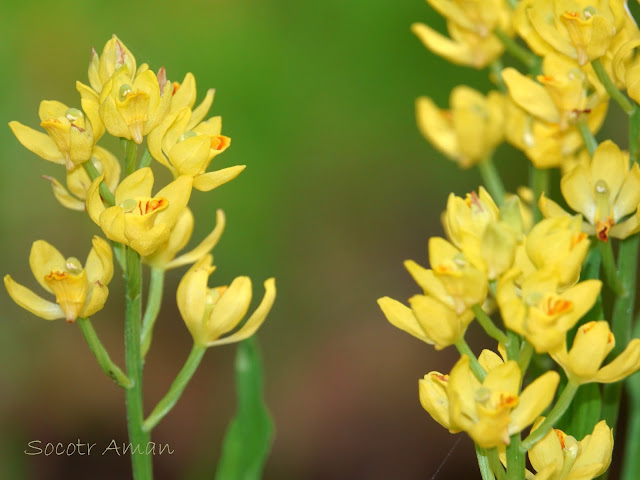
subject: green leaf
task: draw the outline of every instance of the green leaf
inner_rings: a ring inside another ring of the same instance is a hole
[[[263,379],[261,363],[255,339],[251,338],[239,344],[235,364],[238,405],[236,413],[226,433],[216,475],[216,480],[252,480],[261,478],[262,469],[271,446],[274,428],[272,419],[263,401]]]

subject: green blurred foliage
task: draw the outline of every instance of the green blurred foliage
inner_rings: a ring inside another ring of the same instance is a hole
[[[0,21],[0,118],[36,127],[39,101],[51,98],[78,106],[75,80],[85,82],[91,45],[99,50],[115,32],[142,62],[166,67],[170,79],[180,81],[187,72],[194,72],[201,98],[208,87],[217,89],[212,114],[223,116],[223,132],[233,138],[232,147],[214,161],[214,166],[248,165],[239,179],[208,194],[195,191],[190,204],[197,218],[193,245],[213,228],[216,207],[225,209],[228,227],[214,254],[218,268],[212,281],[223,285],[240,273],[252,276],[256,298],[263,296],[262,280],[275,275],[279,298],[260,334],[268,404],[276,423],[276,437],[264,477],[277,479],[378,478],[425,478],[433,473],[455,439],[429,419],[417,400],[417,379],[431,370],[449,370],[455,353],[440,354],[387,324],[375,302],[383,294],[404,300],[417,291],[401,264],[408,257],[426,265],[426,240],[431,235],[443,235],[438,219],[450,191],[462,194],[478,186],[476,170],[462,171],[433,150],[416,130],[413,104],[418,95],[430,95],[444,108],[453,85],[465,83],[485,91],[490,87],[486,74],[454,66],[426,51],[409,30],[410,23],[420,20],[442,28],[444,24],[423,1],[327,0],[320,2],[281,0],[85,1],[2,2]],[[2,293],[0,329],[0,478],[126,478],[129,459],[110,456],[25,456],[27,441],[59,442],[90,441],[106,446],[112,438],[125,442],[124,395],[102,375],[76,327],[34,318]],[[43,237],[66,254],[85,259],[97,227],[82,213],[67,211],[55,202],[43,174],[64,178],[62,169],[24,150],[6,127],[0,130],[0,153],[5,171],[0,175],[2,271],[35,289],[27,261],[32,241]],[[176,453],[155,459],[157,478],[212,478],[225,429],[234,411],[233,362],[235,346],[210,351],[177,407],[153,433],[157,442],[169,443]],[[182,271],[168,273],[163,310],[145,370],[147,412],[164,393],[189,353],[190,338],[177,313],[174,293]],[[116,274],[107,308],[94,318],[94,325],[113,357],[122,363],[122,283]],[[510,172],[506,184],[513,189],[524,177],[525,160],[511,149],[501,149],[497,165]],[[465,457],[465,462],[448,460],[440,475],[444,478],[476,469],[470,442],[465,438],[452,457]],[[119,142],[100,142],[121,156]],[[156,176],[166,182],[165,171]]]

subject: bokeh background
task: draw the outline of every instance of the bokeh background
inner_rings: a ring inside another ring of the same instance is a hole
[[[265,277],[276,276],[279,298],[259,336],[266,377],[266,399],[276,423],[276,436],[264,476],[268,479],[388,479],[471,478],[478,474],[473,449],[468,437],[450,435],[426,415],[418,401],[417,380],[430,370],[448,371],[457,357],[449,348],[441,353],[389,325],[375,303],[383,294],[405,300],[418,291],[401,264],[408,257],[426,265],[427,237],[443,233],[438,219],[450,190],[460,195],[479,186],[476,170],[462,171],[433,150],[417,133],[413,102],[418,95],[431,95],[443,107],[453,86],[462,82],[485,91],[490,87],[485,73],[454,66],[426,51],[409,30],[410,23],[421,20],[442,29],[444,23],[423,1],[343,0],[216,0],[75,2],[62,0],[0,4],[0,124],[16,120],[36,128],[39,101],[50,98],[78,106],[75,80],[86,82],[91,45],[99,51],[115,32],[141,62],[147,61],[154,70],[164,65],[171,80],[181,80],[187,72],[194,72],[201,98],[208,87],[217,88],[212,114],[223,115],[223,132],[233,138],[232,147],[213,162],[218,168],[243,163],[248,167],[237,180],[208,194],[194,192],[191,203],[197,219],[192,245],[213,229],[216,207],[225,209],[228,227],[214,254],[218,268],[212,281],[223,285],[240,273],[252,276],[257,304]],[[126,442],[124,394],[101,373],[78,328],[61,322],[46,322],[17,307],[2,290],[0,300],[0,479],[109,479],[130,477],[130,458],[95,454],[112,440]],[[55,201],[43,174],[64,178],[62,169],[41,159],[20,146],[7,127],[0,128],[1,271],[32,287],[37,287],[27,266],[31,242],[42,237],[68,255],[85,259],[97,227],[82,213],[65,210]],[[224,431],[234,411],[233,361],[235,346],[211,349],[178,405],[154,431],[154,441],[171,445],[173,455],[155,456],[156,479],[213,479]],[[145,370],[146,412],[162,397],[188,354],[192,342],[175,306],[175,290],[184,269],[168,273],[163,308]],[[123,286],[116,274],[107,308],[94,317],[94,325],[116,361],[123,365]],[[23,452],[29,441],[99,444],[91,456],[27,456]],[[514,151],[502,146],[497,160],[511,189],[525,181],[525,161]],[[485,341],[474,328],[470,334],[476,346]],[[120,156],[119,143],[100,142]],[[157,165],[157,178],[166,180],[166,173]]]

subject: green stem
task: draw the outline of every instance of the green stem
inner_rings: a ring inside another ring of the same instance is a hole
[[[137,150],[137,144],[132,140],[124,140],[125,152],[125,172],[127,176],[132,174],[136,170]]]
[[[516,333],[509,330],[507,332],[507,341],[504,345],[507,351],[507,356],[509,360],[519,361],[520,355],[520,339]]]
[[[114,196],[108,188],[104,180],[100,184],[99,189],[101,197],[111,206],[115,205],[115,200]],[[82,164],[90,179],[93,181],[100,176],[100,175],[92,161],[88,160]]]
[[[143,428],[145,432],[151,431],[171,410],[177,402],[199,365],[206,351],[206,347],[194,344],[192,349],[183,367],[174,380],[167,394],[160,401],[153,410],[149,417],[144,421]]]
[[[164,269],[151,267],[148,298],[144,313],[142,324],[141,344],[142,358],[144,359],[149,350],[152,338],[153,329],[161,306],[163,294],[164,277],[165,273]]]
[[[637,392],[633,392],[629,388],[629,402],[630,408],[629,417],[627,423],[626,441],[624,445],[625,452],[623,460],[622,473],[621,480],[637,480],[640,476],[640,455],[637,454],[640,452],[640,435],[637,433],[640,432],[640,408],[637,407],[640,402],[640,397]]]
[[[570,382],[566,386],[555,405],[553,407],[545,419],[521,444],[520,449],[522,452],[526,452],[534,445],[544,437],[565,412],[569,406],[580,385]]]
[[[469,357],[470,361],[470,367],[477,379],[481,382],[486,378],[486,373],[478,361],[477,357],[475,355],[471,350],[464,338],[461,338],[455,345],[461,355],[465,355]]]
[[[509,479],[525,479],[525,454],[520,450],[521,442],[521,437],[519,432],[510,437],[510,443],[507,447],[506,453],[507,457],[507,475]]]
[[[508,341],[507,335],[496,326],[480,305],[475,305],[471,308],[481,326],[489,336],[505,346]]]
[[[612,99],[617,102],[627,115],[633,114],[634,107],[627,97],[619,90],[618,90],[606,71],[599,58],[592,61],[591,64],[595,71],[598,78]]]
[[[479,468],[481,474],[482,480],[496,480],[492,470],[487,453],[486,449],[480,447],[474,442],[477,458]]]
[[[621,241],[618,253],[618,265],[619,279],[626,294],[615,298],[613,309],[611,326],[615,341],[615,345],[608,358],[616,358],[630,342],[635,299],[638,252],[640,236],[636,234]],[[603,395],[602,416],[610,427],[616,427],[620,404],[623,382],[618,382],[611,384],[603,385]],[[632,410],[640,408],[639,404],[631,405]],[[638,452],[631,452],[635,456]]]
[[[486,159],[478,163],[478,165],[484,184],[486,185],[489,192],[498,206],[500,206],[503,202],[505,194],[505,189],[499,173],[494,164],[492,159],[489,155]]]
[[[491,449],[485,449],[490,464],[493,472],[496,476],[498,480],[510,480],[507,476],[506,472],[500,460],[497,448],[493,448]]]
[[[534,223],[538,222],[542,219],[542,215],[539,209],[539,205],[538,205],[540,197],[544,192],[546,196],[549,196],[549,169],[539,169],[531,165],[529,175],[530,173],[530,181],[534,200],[533,209]]]
[[[133,476],[134,480],[150,480],[152,476],[152,457],[146,454],[146,448],[150,439],[149,434],[143,430],[143,417],[142,365],[140,353],[140,330],[142,283],[140,255],[131,248],[127,248],[126,293],[125,341],[125,357],[128,376],[133,381],[133,386],[126,391],[126,404],[129,438],[131,446]]]
[[[639,159],[640,143],[640,137],[637,132],[640,132],[640,109],[636,106],[634,110],[629,119],[629,129],[630,133],[629,137],[629,144],[630,164],[633,165],[633,163],[638,163]]]
[[[539,68],[540,62],[539,58],[527,49],[519,44],[502,30],[500,28],[496,28],[493,32],[504,45],[507,51],[513,56],[522,62],[528,68],[533,71]]]
[[[523,340],[521,347],[520,354],[518,360],[518,365],[523,375],[527,370],[531,361],[533,353],[533,345],[525,340]]]
[[[593,157],[595,151],[598,145],[597,141],[594,136],[589,127],[585,118],[581,118],[577,123],[577,127],[582,137],[585,146],[590,156]]]
[[[144,168],[150,166],[150,165],[152,161],[152,157],[148,148],[149,147],[147,147],[144,152],[140,163],[139,168]]]
[[[598,247],[607,284],[615,294],[617,297],[625,296],[625,290],[618,275],[617,267],[616,267],[611,240],[605,242],[598,240]]]
[[[111,359],[108,353],[98,337],[93,327],[89,318],[78,318],[76,322],[80,328],[90,348],[103,371],[118,385],[126,389],[131,388],[132,382]]]
[[[505,84],[501,74],[504,67],[503,63],[501,59],[497,59],[490,64],[490,73],[492,81],[495,83],[499,91],[504,94],[509,93],[506,84]]]

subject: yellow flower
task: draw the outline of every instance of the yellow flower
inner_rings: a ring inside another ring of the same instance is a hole
[[[529,425],[542,413],[552,401],[559,381],[559,375],[555,372],[549,371],[539,377],[520,392],[522,378],[520,369],[515,361],[501,363],[488,370],[485,380],[480,382],[471,371],[469,357],[463,355],[451,371],[448,384],[448,392],[450,420],[455,427],[467,432],[480,447],[487,448],[509,445],[511,436],[520,432]]]
[[[195,345],[206,347],[226,344],[240,341],[252,336],[264,321],[272,306],[276,296],[275,280],[271,278],[264,282],[265,294],[259,306],[242,326],[232,334],[223,337],[238,326],[247,312],[252,296],[251,280],[244,276],[235,278],[229,286],[211,288],[207,287],[208,278],[215,269],[212,265],[212,255],[206,255],[191,267],[181,280],[177,290],[177,303],[183,319],[193,338]]]
[[[561,178],[561,191],[568,205],[583,215],[590,224],[583,224],[584,231],[591,235],[596,235],[601,241],[607,241],[610,236],[617,238],[625,238],[634,233],[640,231],[640,222],[638,208],[640,201],[640,168],[636,163],[629,169],[628,153],[621,151],[610,139],[599,144],[589,165],[579,165]],[[545,216],[554,216],[569,215],[551,199],[544,197],[540,201],[540,207]]]
[[[527,34],[520,24],[519,32],[525,34],[525,40],[539,50],[540,39],[547,43],[551,48],[564,55],[575,60],[582,66],[605,55],[616,32],[622,28],[625,22],[626,10],[626,2],[619,0],[534,0],[526,3],[526,13],[533,29],[540,38],[535,38]]]
[[[438,350],[442,349],[457,342],[463,337],[467,327],[474,317],[472,310],[467,310],[458,315],[454,310],[440,302],[432,296],[424,295],[415,295],[409,299],[411,309],[396,300],[386,297],[378,298],[378,304],[391,324],[425,342],[432,345]]]
[[[158,192],[155,197],[150,197],[154,181],[152,170],[147,167],[138,170],[124,179],[115,190],[115,206],[106,209],[100,197],[99,188],[103,175],[97,178],[91,185],[87,193],[86,206],[88,214],[95,223],[100,226],[109,239],[131,247],[143,256],[148,256],[169,239],[171,230],[177,221],[179,216],[188,203],[191,191],[191,176],[182,176],[169,184]]]
[[[556,54],[551,53],[544,57],[542,68],[545,75],[538,75],[535,81],[512,68],[503,69],[502,76],[514,102],[535,117],[551,124],[557,124],[559,129],[563,131],[574,125],[582,114],[587,113],[596,108],[607,97],[602,90],[596,90],[593,94],[588,91],[590,85],[586,76],[573,61]]]
[[[16,282],[8,274],[4,278],[5,286],[10,296],[17,304],[36,315],[47,320],[65,318],[70,323],[81,317],[86,318],[101,310],[108,296],[108,285],[113,275],[113,264],[111,248],[107,242],[99,237],[93,236],[93,245],[84,268],[76,257],[64,258],[59,251],[44,240],[39,240],[33,243],[29,260],[31,269],[38,283],[46,290],[56,296],[56,304],[44,299],[29,289]]]
[[[500,211],[484,188],[480,186],[479,195],[474,192],[468,194],[464,200],[450,193],[445,214],[445,225],[447,233],[453,244],[458,247],[475,267],[485,272],[490,280],[495,279],[506,270],[512,266],[516,245],[521,237],[524,227],[520,212],[520,201],[516,198],[512,198],[505,203]]]
[[[429,258],[432,269],[425,269],[411,260],[405,261],[405,266],[416,282],[424,291],[425,295],[431,296],[460,315],[474,305],[481,305],[486,298],[488,287],[488,283],[486,275],[471,264],[463,253],[441,237],[431,237],[429,241]]]
[[[611,462],[613,443],[613,431],[603,419],[595,425],[592,434],[586,436],[580,441],[558,429],[552,429],[537,443],[528,452],[529,460],[537,473],[531,480],[590,480],[599,476],[607,470]],[[541,417],[533,424],[532,431],[536,430],[545,418]]]
[[[97,54],[96,50],[92,48],[92,53],[88,72],[88,76],[91,87],[99,96],[105,83],[109,81],[118,70],[125,67],[130,76],[136,75],[136,62],[135,58],[128,48],[114,34],[111,39],[107,41],[100,56]]]
[[[506,327],[523,336],[532,344],[539,354],[557,349],[564,343],[566,334],[590,309],[596,301],[602,285],[599,280],[586,280],[560,292],[559,278],[550,271],[537,271],[525,277],[518,286],[515,282],[521,274],[516,268],[501,277],[497,286],[497,301]]]
[[[531,231],[526,241],[526,251],[536,269],[548,271],[558,278],[560,287],[572,285],[578,281],[582,264],[587,254],[590,244],[588,237],[585,233],[581,231],[582,221],[580,216],[571,217],[565,216],[541,220]]]
[[[584,145],[581,135],[575,125],[563,131],[557,123],[549,123],[533,116],[514,103],[510,98],[505,103],[505,137],[508,142],[525,153],[536,168],[564,167],[565,162],[569,162],[573,154]],[[587,124],[591,132],[597,132],[604,121],[609,103],[603,102],[596,106],[587,116]]]
[[[461,430],[456,428],[451,423],[449,412],[448,389],[449,375],[434,371],[425,374],[424,378],[419,380],[419,396],[421,404],[426,411],[430,414],[433,419],[452,433],[457,433]]]
[[[167,83],[164,67],[162,67],[156,76],[152,71],[146,70],[134,77],[126,68],[120,69],[104,84],[99,99],[99,113],[107,131],[114,136],[133,140],[138,144],[142,144],[143,136],[148,134],[154,128],[160,124],[169,110],[172,94],[172,88]]]
[[[571,350],[568,353],[564,341],[561,347],[551,353],[552,358],[565,370],[568,380],[579,385],[592,382],[605,383],[611,383],[619,381],[640,369],[640,339],[633,339],[627,346],[624,351],[606,366],[601,367],[602,363],[615,345],[615,339],[610,330],[608,322],[604,321],[593,321],[580,326],[575,336]]]
[[[92,182],[82,165],[67,172],[66,179],[68,190],[55,178],[48,176],[41,177],[51,182],[52,187],[55,198],[65,207],[73,210],[84,211],[87,192]],[[118,184],[120,176],[120,165],[116,157],[104,148],[96,145],[93,150],[92,156],[90,160],[99,173],[104,173],[104,179],[107,186],[111,192],[114,192]]]
[[[487,66],[502,55],[504,51],[504,47],[501,41],[493,34],[483,35],[462,27],[453,21],[447,21],[447,28],[450,38],[444,36],[423,23],[414,23],[411,27],[412,31],[429,50],[455,64],[481,69]]]
[[[47,134],[40,132],[15,121],[10,122],[9,126],[21,144],[34,153],[47,160],[56,163],[66,165],[67,170],[71,170],[85,162],[91,157],[94,145],[100,136],[94,136],[91,122],[86,121],[85,116],[79,109],[68,107],[59,101],[41,101],[39,112],[42,127],[46,130]]]
[[[416,110],[418,126],[424,137],[449,158],[455,161],[463,168],[468,168],[483,160],[490,155],[503,139],[503,96],[497,92],[490,92],[487,97],[464,85],[454,88],[450,98],[451,110],[440,110],[431,99],[424,97],[419,98],[416,103]]]
[[[170,170],[174,176],[183,175],[189,175],[193,177],[193,187],[201,191],[209,191],[237,177],[245,169],[244,164],[206,173],[206,170],[213,158],[225,151],[230,144],[231,139],[221,134],[221,117],[217,116],[203,122],[199,122],[200,115],[206,115],[206,111],[202,111],[196,117],[188,105],[173,113],[168,115],[160,125],[150,133],[148,140],[149,150],[153,157]],[[178,92],[188,87],[181,87]]]
[[[177,253],[187,245],[193,231],[194,219],[193,215],[187,206],[179,215],[175,225],[172,230],[168,241],[157,248],[155,252],[150,255],[143,258],[143,262],[150,265],[155,268],[159,268],[167,270],[194,263],[212,250],[218,242],[224,230],[225,224],[225,217],[222,210],[218,209],[216,213],[216,226],[208,236],[196,247],[188,252],[176,257]]]

